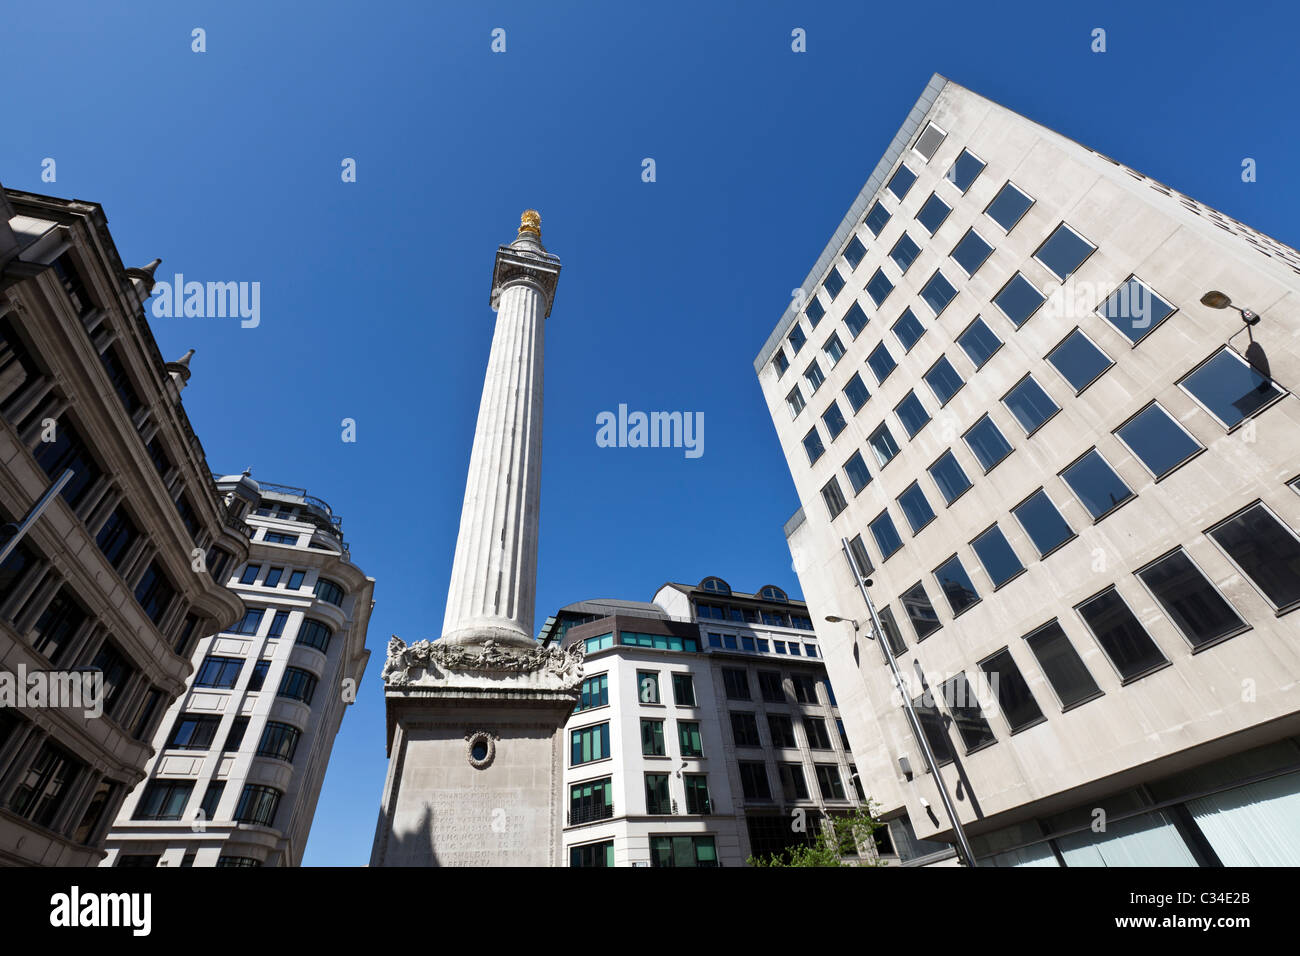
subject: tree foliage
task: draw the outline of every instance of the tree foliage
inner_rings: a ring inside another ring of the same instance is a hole
[[[878,866],[883,865],[875,855],[874,832],[884,825],[873,816],[873,802],[868,802],[851,813],[833,817],[828,814],[823,816],[819,834],[810,844],[797,846],[764,857],[750,856],[747,861],[748,865],[758,867],[813,867]]]

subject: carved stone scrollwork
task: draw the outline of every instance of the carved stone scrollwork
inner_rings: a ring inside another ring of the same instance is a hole
[[[515,648],[489,640],[480,645],[447,645],[440,642],[420,641],[409,645],[394,635],[390,640],[387,659],[381,677],[388,686],[403,687],[424,682],[424,678],[437,676],[439,672],[470,672],[483,675],[535,673],[559,689],[574,690],[581,684],[585,651],[580,642],[564,650],[554,647]]]

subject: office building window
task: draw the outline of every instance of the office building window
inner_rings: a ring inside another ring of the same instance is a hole
[[[1058,622],[1054,620],[1025,636],[1025,640],[1034,655],[1048,682],[1052,687],[1065,711],[1084,702],[1093,699],[1102,693]]]
[[[59,494],[74,510],[80,505],[103,474],[76,428],[68,422],[66,416],[58,421],[53,441],[39,441],[32,453],[36,462],[51,480],[56,480],[66,470],[73,470],[73,475]]]
[[[855,414],[866,403],[870,395],[859,374],[855,372],[843,390]]]
[[[800,326],[796,323],[789,334],[788,339],[792,349],[792,353],[797,356],[799,352],[806,343],[807,338]]]
[[[846,426],[846,421],[836,401],[833,398],[831,404],[823,414],[822,419],[833,442]]]
[[[581,685],[579,705],[575,708],[575,712],[608,705],[608,674],[601,674],[585,679]]]
[[[882,561],[887,559],[894,553],[901,549],[903,542],[895,527],[893,522],[887,511],[883,511],[868,525],[882,556]]]
[[[1147,587],[1169,617],[1194,647],[1201,647],[1244,630],[1247,626],[1232,606],[1220,594],[1181,548],[1138,570],[1137,576]]]
[[[838,766],[829,764],[816,764],[815,771],[819,791],[823,800],[832,800],[841,801],[847,799]]]
[[[902,401],[895,408],[895,412],[908,436],[913,437],[930,421],[930,417],[913,392],[909,391]]]
[[[1098,314],[1107,320],[1134,345],[1158,326],[1175,311],[1174,307],[1165,301],[1148,286],[1135,276],[1130,276],[1122,285],[1112,292],[1097,310]]]
[[[980,602],[980,598],[969,576],[957,556],[955,554],[934,571],[935,578],[948,601],[955,617],[970,607]]]
[[[1257,503],[1211,529],[1208,534],[1218,544],[1234,563],[1259,589],[1276,609],[1287,609],[1300,602],[1300,543],[1293,532],[1261,504]]]
[[[836,517],[847,507],[847,503],[842,493],[837,478],[832,478],[821,490],[822,496],[832,519]]]
[[[978,234],[974,229],[969,229],[951,252],[951,256],[968,276],[973,276],[992,253],[993,247]]]
[[[803,717],[803,723],[810,749],[829,750],[833,748],[825,723],[825,719],[814,717]]]
[[[270,660],[259,660],[254,666],[250,675],[248,687],[248,691],[259,691],[263,688],[266,675],[269,670]]]
[[[168,749],[206,750],[210,748],[220,723],[220,716],[187,714],[183,713],[177,719],[170,739],[167,745]]]
[[[1043,243],[1034,254],[1034,258],[1044,265],[1061,281],[1068,279],[1090,256],[1096,249],[1095,245],[1086,240],[1065,223],[1061,223]]]
[[[978,370],[1002,347],[1002,342],[980,317],[976,318],[958,337],[958,342]]]
[[[107,808],[114,800],[119,788],[109,779],[101,779],[97,785],[76,828],[73,832],[72,839],[76,844],[88,845],[96,835]],[[3,745],[4,734],[0,731],[0,746]]]
[[[849,547],[852,557],[851,567],[860,577],[864,577],[872,572],[874,568],[861,535],[855,535],[849,542]]]
[[[49,827],[62,808],[80,771],[86,768],[61,747],[47,741],[41,747],[23,775],[19,777],[17,785],[10,799],[9,807],[14,813],[43,827]]]
[[[608,722],[571,731],[571,766],[608,758],[611,754],[609,740],[609,725]]]
[[[196,783],[192,780],[161,780],[147,784],[133,815],[134,820],[180,820]]]
[[[1133,493],[1123,481],[1094,448],[1064,470],[1060,475],[1093,518],[1099,520],[1132,497]]]
[[[332,636],[332,632],[327,626],[320,622],[308,619],[303,621],[298,631],[295,643],[313,648],[323,653],[328,653],[328,649]],[[286,612],[277,612],[276,619],[272,626],[270,636],[278,636],[277,626],[283,629],[283,623],[279,621],[281,613],[287,616]]]
[[[941,627],[940,623],[937,615],[921,582],[917,583],[900,597],[900,601],[911,622],[918,640],[923,640]]]
[[[87,617],[86,613],[67,589],[61,587],[34,624],[30,637],[33,649],[44,656],[56,666],[60,664],[71,639],[80,629]]]
[[[98,547],[112,566],[120,572],[122,561],[139,536],[138,528],[130,518],[123,506],[119,506],[110,516],[96,537]]]
[[[1099,644],[1125,682],[1134,680],[1168,663],[1165,657],[1115,588],[1111,587],[1079,605],[1077,609]]]
[[[832,367],[835,366],[845,353],[845,349],[836,333],[832,333],[823,346],[823,350],[830,361]]]
[[[271,626],[268,631],[268,638],[278,638],[282,636],[289,616],[289,611],[280,610],[275,612],[272,621]],[[301,633],[296,643],[302,643]]]
[[[644,704],[657,704],[661,703],[658,678],[658,672],[637,671],[638,700]]]
[[[920,296],[932,310],[936,318],[940,315],[956,295],[956,289],[943,275],[938,269],[920,290]]]
[[[903,347],[905,352],[909,352],[921,338],[924,334],[925,329],[910,308],[906,308],[899,318],[892,327],[892,331]]]
[[[277,696],[298,700],[310,706],[317,684],[317,678],[308,671],[294,667],[286,667],[284,674],[277,692]]]
[[[843,255],[852,268],[856,269],[866,254],[866,248],[855,234],[846,246]]]
[[[833,301],[844,287],[846,281],[837,266],[831,268],[823,284],[823,288],[828,292],[829,298]]]
[[[1153,403],[1115,430],[1115,434],[1134,454],[1157,480],[1161,478],[1202,450],[1202,445],[1183,428],[1158,404]]]
[[[261,565],[248,564],[245,568],[240,578],[240,583],[244,585],[251,585],[255,583],[257,577],[261,570]]]
[[[246,716],[236,716],[233,721],[225,743],[222,749],[223,752],[236,752],[240,749],[250,718]]]
[[[958,673],[942,684],[943,699],[951,714],[955,725],[968,754],[993,743],[996,739],[984,716],[981,704],[963,672]]]
[[[899,200],[903,199],[916,180],[916,175],[905,165],[901,164],[897,170],[888,182],[887,187]]]
[[[1007,284],[993,297],[993,302],[1018,329],[1025,324],[1046,300],[1045,296],[1028,280],[1018,271]]]
[[[345,591],[340,585],[323,578],[318,578],[314,590],[315,596],[338,607],[342,607],[345,596]]]
[[[644,756],[666,756],[666,748],[664,736],[664,720],[642,718],[640,722],[643,752]]]
[[[300,536],[296,533],[266,531],[263,535],[262,542],[269,543],[287,545],[296,545]]]
[[[939,359],[923,376],[938,400],[941,406],[946,405],[964,385],[964,381],[951,364],[945,355]]]
[[[227,855],[221,855],[215,865],[215,867],[222,868],[257,868],[263,865],[262,861],[255,858],[241,856]]]
[[[1059,411],[1058,407],[1031,375],[1025,377],[1002,398],[1002,402],[1016,418],[1028,435],[1032,435]]]
[[[790,763],[778,764],[779,775],[781,780],[784,801],[791,802],[797,800],[807,800],[809,796],[802,765]]]
[[[867,363],[872,370],[879,383],[883,383],[896,367],[896,363],[882,342],[868,356]]]
[[[1047,359],[1079,395],[1115,363],[1077,328],[1047,355]]]
[[[256,784],[246,784],[237,805],[234,818],[238,822],[260,825],[269,827],[273,826],[279,802],[283,794],[274,788]]]
[[[263,582],[263,586],[269,588],[277,587],[282,576],[285,568],[270,567],[268,570],[265,578]]]
[[[711,804],[707,784],[707,777],[703,775],[684,774],[682,779],[684,784],[686,797],[686,813],[694,815],[711,815]]]
[[[897,499],[900,507],[908,521],[915,536],[936,517],[917,481],[913,481]]]
[[[913,701],[913,708],[937,764],[942,766],[954,761],[955,755],[945,725],[945,718],[938,708],[931,693],[927,691]]]
[[[253,635],[257,633],[266,610],[259,608],[247,609],[242,619],[232,626],[230,633],[246,635]]]
[[[947,451],[927,469],[947,504],[951,504],[971,487],[970,481],[951,451]]]
[[[849,479],[855,495],[869,484],[872,478],[860,453],[856,451],[844,465],[844,471]],[[839,513],[834,512],[832,517]]]
[[[811,676],[800,674],[791,674],[791,683],[797,702],[815,704],[819,703],[816,692],[816,683]]]
[[[692,675],[685,673],[673,673],[672,682],[675,706],[696,706],[696,700]]]
[[[920,248],[905,231],[897,241],[889,254],[898,267],[901,273],[905,274],[920,253]]]
[[[864,220],[867,227],[872,232],[873,236],[879,236],[880,232],[890,219],[890,215],[879,201],[877,201],[867,215]]]
[[[789,361],[785,353],[784,348],[778,348],[774,356],[773,365],[776,370],[777,378],[780,379],[789,368]]]
[[[805,314],[809,321],[811,327],[815,329],[816,326],[825,315],[825,310],[818,297],[815,292],[805,310]]]
[[[893,284],[879,267],[866,284],[866,290],[877,307],[882,305],[894,288]]]
[[[916,220],[932,235],[936,232],[951,212],[951,207],[935,194],[931,194],[916,215]]]
[[[1008,181],[983,211],[1006,232],[1010,232],[1034,203],[1034,200]]]
[[[713,836],[651,836],[651,863],[653,867],[704,867],[713,868],[719,865]]]
[[[722,673],[726,696],[730,700],[751,700],[747,671],[741,669],[723,668]]]
[[[810,465],[814,463],[821,457],[825,449],[815,426],[803,437],[803,443]]]
[[[612,632],[605,634],[591,637],[584,640],[584,645],[585,653],[590,654],[596,651],[602,650],[614,646],[614,640]]]
[[[787,405],[791,412],[792,417],[796,417],[806,406],[806,403],[802,396],[799,386],[796,384],[786,397]]]
[[[1011,510],[1039,552],[1040,557],[1044,557],[1074,537],[1074,533],[1045,492],[1041,489]]]
[[[947,135],[945,131],[933,123],[927,123],[925,128],[913,144],[912,149],[929,161],[942,144]]]
[[[771,800],[771,793],[765,763],[761,762],[747,762],[743,761],[738,763],[743,795],[746,800]]]
[[[1229,430],[1286,393],[1271,380],[1247,363],[1233,351],[1225,347],[1184,378],[1178,384]]]
[[[265,726],[256,751],[259,756],[269,757],[283,760],[292,763],[301,734],[299,729],[283,722],[269,721]]]
[[[773,746],[779,748],[793,748],[797,746],[791,716],[784,714],[768,714],[767,719],[770,735],[772,739]]]
[[[699,722],[689,721],[678,721],[679,741],[681,749],[680,753],[681,757],[699,757],[703,755],[702,740]]]
[[[215,656],[207,656],[200,666],[194,679],[194,687],[208,687],[228,689],[234,687],[236,683],[244,662],[242,658],[234,658]]]
[[[730,717],[735,747],[757,747],[761,746],[756,718],[754,714],[749,712],[731,712]],[[695,731],[698,737],[698,723]],[[688,755],[683,751],[683,756]]]
[[[1020,574],[1025,569],[998,525],[994,524],[971,542],[971,546],[984,567],[996,589]]]
[[[878,609],[878,616],[881,628],[893,654],[898,656],[907,652],[907,646],[898,627],[891,607],[887,605]]]
[[[570,867],[614,867],[614,840],[608,840],[601,842],[570,847]]]
[[[760,670],[758,676],[761,697],[765,702],[785,703],[785,697],[781,675],[777,672]]]
[[[944,177],[964,194],[985,167],[985,163],[967,150],[963,149]]]
[[[646,811],[648,815],[667,815],[673,812],[669,791],[669,779],[668,774],[656,773],[645,773]]]
[[[1003,649],[980,664],[997,699],[1000,707],[1013,733],[1031,726],[1045,719],[1008,649]]]
[[[868,442],[880,467],[884,467],[900,452],[900,448],[890,432],[886,424],[882,423],[868,438]]]
[[[869,320],[859,305],[855,300],[849,307],[844,316],[844,321],[851,334],[852,338],[856,339],[861,332],[866,326]]]

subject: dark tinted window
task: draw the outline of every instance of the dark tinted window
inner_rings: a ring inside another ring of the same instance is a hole
[[[1144,628],[1114,588],[1110,589],[1080,605],[1078,610],[1102,648],[1125,680],[1134,679],[1166,663],[1166,659]]]
[[[917,635],[919,641],[940,628],[938,617],[922,584],[918,582],[899,598]]]
[[[1097,248],[1065,224],[1061,223],[1034,254],[1035,258],[1049,269],[1058,279],[1065,281]]]
[[[1100,690],[1058,622],[1054,621],[1028,635],[1025,639],[1049,682],[1059,698],[1063,708],[1067,709],[1100,694]]]
[[[933,572],[955,616],[970,607],[978,603],[980,599],[969,576],[962,565],[958,557],[955,555]]]
[[[964,382],[945,356],[940,358],[930,370],[925,373],[924,378],[942,405],[946,404],[963,386]]]
[[[1245,626],[1241,618],[1191,561],[1181,548],[1138,572],[1138,576],[1152,592],[1166,613],[1195,647],[1205,644],[1232,633]]]
[[[1285,608],[1300,601],[1300,544],[1293,533],[1259,503],[1211,530],[1210,535],[1277,608]]]
[[[986,473],[1011,453],[1012,447],[989,417],[985,415],[963,436],[966,443]]]
[[[909,437],[913,437],[926,424],[930,421],[930,417],[913,392],[909,391],[905,397],[894,410]]]
[[[887,187],[900,201],[907,194],[916,179],[916,175],[909,170],[905,165],[900,165],[898,169],[888,183]]]
[[[1042,713],[1008,650],[1003,650],[979,665],[985,673],[1001,708],[1013,732],[1029,726],[1042,720]]]
[[[1073,536],[1073,532],[1044,491],[1039,490],[1022,504],[1013,509],[1014,514],[1042,556],[1050,552]]]
[[[859,374],[856,371],[844,388],[844,394],[849,400],[854,412],[858,411],[870,397],[869,393]]]
[[[971,483],[953,454],[949,451],[929,467],[928,471],[938,487],[946,502],[950,504],[971,487]]]
[[[1202,446],[1176,423],[1173,419],[1161,406],[1153,404],[1145,409],[1115,432],[1156,478],[1162,477],[1199,450]]]
[[[1133,493],[1094,448],[1062,472],[1062,477],[1094,519],[1098,519],[1132,497]]]
[[[1031,376],[1027,376],[1003,397],[1002,401],[1018,420],[1027,434],[1031,434],[1055,414],[1060,408]]]
[[[893,327],[893,332],[903,346],[905,351],[909,351],[923,335],[925,330],[910,308],[906,308]]]
[[[981,367],[1000,349],[1003,344],[982,319],[978,317],[971,324],[958,338],[958,342],[977,369]]]
[[[994,742],[996,738],[983,715],[982,707],[968,681],[964,672],[960,672],[942,685],[944,702],[953,716],[954,722],[968,753]]]
[[[1249,365],[1226,347],[1179,383],[1225,425],[1231,428],[1283,393],[1271,380]]]
[[[912,240],[908,234],[904,233],[898,240],[891,251],[890,256],[898,266],[901,272],[905,274],[919,254],[920,250],[918,245]]]
[[[1002,227],[1004,231],[1010,232],[1032,205],[1034,201],[1008,181],[986,209],[985,213]]]
[[[926,201],[916,216],[917,221],[931,234],[935,233],[952,210],[945,202],[933,193]]]
[[[996,588],[1023,571],[1023,566],[998,526],[994,525],[975,539],[971,546],[984,566]]]
[[[1076,391],[1080,392],[1096,379],[1114,363],[1079,330],[1075,330],[1070,336],[1048,354],[1047,359]]]
[[[919,533],[935,516],[918,483],[914,481],[897,499],[914,533]]]
[[[1046,299],[1021,273],[1016,273],[1003,289],[992,300],[1013,324],[1020,327],[1032,316]]]
[[[952,285],[940,272],[936,271],[920,292],[921,297],[933,311],[937,317],[956,295],[956,290]]]
[[[882,559],[887,558],[902,547],[902,541],[888,513],[883,511],[879,516],[870,523],[869,528],[882,555]]]
[[[985,163],[967,150],[963,149],[944,177],[954,184],[962,193],[966,192],[971,184],[985,168]]]
[[[1131,277],[1111,294],[1096,311],[1135,344],[1172,313],[1174,309],[1140,280],[1135,277]]]
[[[969,276],[973,276],[993,251],[993,247],[973,230],[968,230],[952,251],[951,256]]]

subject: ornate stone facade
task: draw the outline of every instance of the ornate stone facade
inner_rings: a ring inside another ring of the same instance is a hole
[[[451,645],[425,640],[408,645],[394,634],[390,640],[387,659],[381,676],[387,687],[400,688],[427,686],[444,686],[460,672],[472,672],[471,677],[490,677],[492,673],[513,675],[535,672],[549,689],[576,693],[582,681],[584,652],[580,644],[565,651],[555,647],[520,648],[488,640],[482,645]]]

